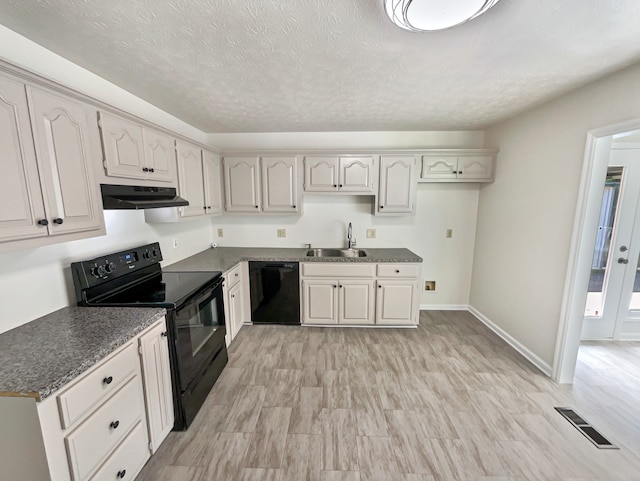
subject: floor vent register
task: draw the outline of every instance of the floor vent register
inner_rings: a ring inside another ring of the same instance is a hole
[[[597,447],[601,449],[620,449],[609,441],[592,426],[572,409],[564,407],[555,407],[554,409],[562,415],[566,419],[588,439]]]

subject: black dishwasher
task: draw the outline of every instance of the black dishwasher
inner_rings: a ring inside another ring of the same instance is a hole
[[[284,262],[250,261],[249,266],[250,288],[250,297],[252,314],[251,319],[254,324],[300,324],[300,297],[299,262]]]

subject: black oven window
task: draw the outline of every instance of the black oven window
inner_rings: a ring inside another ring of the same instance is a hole
[[[215,297],[210,297],[204,301],[192,304],[180,310],[176,313],[176,317],[178,332],[178,337],[182,345],[188,338],[191,350],[191,355],[195,356],[211,337],[220,325],[220,321],[218,317],[218,308],[217,303],[220,301]]]

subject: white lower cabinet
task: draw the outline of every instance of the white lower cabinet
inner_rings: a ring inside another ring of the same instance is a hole
[[[251,312],[249,303],[248,266],[248,262],[241,262],[223,274],[225,282],[223,286],[225,310],[226,338],[226,342],[227,346],[231,343],[238,333],[243,324],[247,322]]]
[[[420,276],[420,265],[407,263],[397,264],[338,263],[303,263],[302,268],[301,290],[302,294],[302,323],[312,325],[355,325],[412,326],[418,323],[419,302],[418,295],[418,280]]]
[[[30,397],[0,397],[0,465],[3,471],[2,477],[14,481],[101,481],[134,480],[150,456],[173,426],[173,410],[166,338],[162,334],[166,328],[163,318],[52,395],[40,402]]]
[[[168,339],[166,326],[164,321],[139,338],[140,353],[142,364],[147,420],[151,450],[153,454],[168,435],[174,424],[173,398],[172,391],[170,366],[168,350]]]

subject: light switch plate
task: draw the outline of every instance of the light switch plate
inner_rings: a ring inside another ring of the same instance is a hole
[[[369,238],[376,238],[376,229],[367,229],[366,232],[366,237]]]
[[[277,237],[280,238],[285,238],[286,236],[286,229],[277,229]]]
[[[222,228],[218,228],[217,230],[218,234],[218,237],[223,237],[223,230]]]

